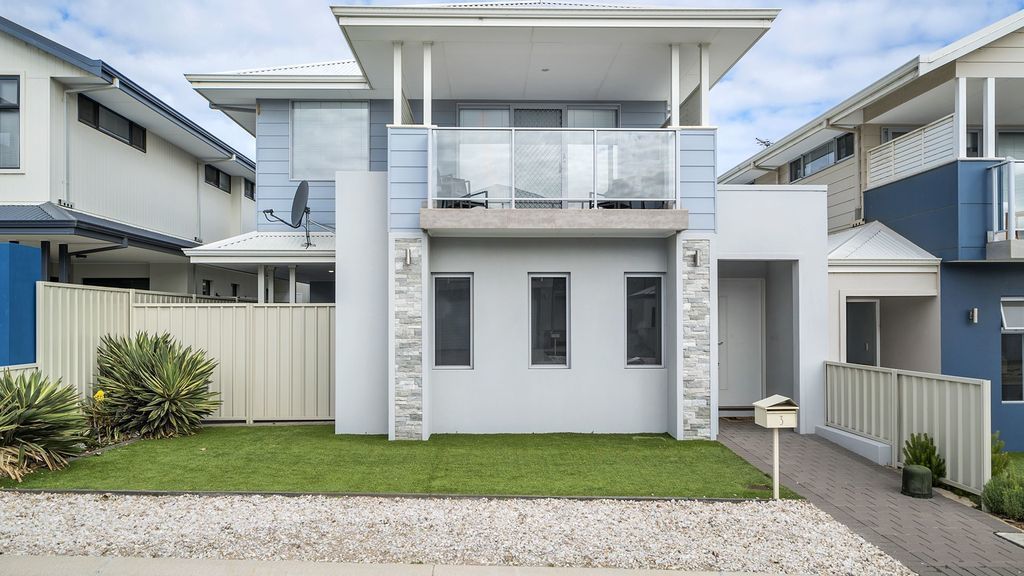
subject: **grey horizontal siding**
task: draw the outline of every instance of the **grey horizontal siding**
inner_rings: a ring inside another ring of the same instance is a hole
[[[298,182],[290,177],[290,100],[261,100],[256,133],[257,189],[258,230],[272,230],[289,229],[284,224],[266,221],[261,214],[263,210],[271,209],[284,215],[289,212]],[[391,100],[369,100],[370,135],[369,148],[369,170],[374,171],[387,171],[387,124],[391,118]],[[335,223],[335,183],[331,181],[309,182],[310,190],[309,206],[313,220],[331,226]]]
[[[428,197],[428,165],[427,156],[429,131],[425,128],[389,128],[390,149],[388,179],[389,209],[389,222],[391,231],[416,231],[420,229],[419,214]]]
[[[678,134],[680,151],[679,182],[680,206],[689,211],[689,230],[714,231],[716,226],[716,132],[712,130],[680,130]]]

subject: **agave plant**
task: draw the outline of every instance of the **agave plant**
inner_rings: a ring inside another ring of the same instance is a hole
[[[214,412],[220,404],[216,393],[208,391],[216,361],[207,358],[205,351],[183,346],[168,334],[154,335],[140,332],[133,337],[104,336],[97,353],[98,373],[92,402],[94,426],[98,416],[111,431],[111,435],[156,438],[194,434],[201,426],[202,420]]]
[[[68,458],[83,451],[85,420],[79,409],[77,394],[73,388],[61,385],[59,381],[52,382],[37,371],[13,377],[8,370],[0,377],[0,475],[6,475],[20,482],[23,476],[34,468],[44,466],[52,470],[66,466]]]

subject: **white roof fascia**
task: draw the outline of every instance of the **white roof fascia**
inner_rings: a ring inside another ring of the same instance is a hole
[[[920,56],[920,73],[923,75],[974,51],[1024,27],[1024,11],[1019,11],[982,29],[975,32],[929,54]]]
[[[801,127],[792,132],[762,151],[730,169],[719,178],[719,183],[727,183],[751,169],[769,171],[785,164],[805,151],[786,153],[821,130],[840,128],[831,124],[832,119],[841,118],[868,105],[918,77],[918,58],[914,58],[867,87],[833,107]],[[782,154],[785,160],[775,159]]]
[[[775,9],[684,9],[662,8],[582,8],[557,9],[549,8],[469,7],[425,6],[333,6],[332,11],[341,25],[433,26],[537,26],[666,27],[730,27],[769,28],[781,10]]]

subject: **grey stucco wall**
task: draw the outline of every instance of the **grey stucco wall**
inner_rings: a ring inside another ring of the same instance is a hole
[[[432,433],[551,432],[666,432],[668,422],[668,369],[664,367],[625,367],[625,273],[665,273],[668,269],[666,240],[660,239],[577,238],[573,239],[531,238],[430,238],[430,272],[473,273],[473,302],[473,369],[429,369],[431,426]],[[529,273],[568,273],[570,296],[570,368],[529,368]],[[668,314],[663,315],[666,334],[671,328]],[[432,350],[428,350],[428,366],[432,365]],[[672,353],[666,347],[663,358]]]
[[[714,231],[716,227],[716,211],[717,207],[716,194],[716,149],[717,132],[713,129],[685,129],[679,131],[680,162],[679,173],[679,193],[681,207],[689,211],[690,231]]]
[[[290,100],[260,100],[256,129],[257,193],[257,229],[262,230],[285,230],[290,228],[282,224],[267,222],[262,214],[262,210],[271,209],[278,213],[286,215],[290,212],[293,196],[299,181],[291,179],[290,168]],[[387,171],[387,140],[386,125],[390,120],[391,100],[370,100],[369,104],[370,136],[370,171]],[[333,181],[310,181],[310,207],[313,220],[331,226],[335,224],[335,185]]]

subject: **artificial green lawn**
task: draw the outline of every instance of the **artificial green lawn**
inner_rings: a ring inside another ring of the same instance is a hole
[[[715,441],[676,441],[665,435],[597,435],[575,434],[515,435],[435,435],[427,442],[390,442],[382,436],[336,436],[331,426],[308,425],[300,426],[213,426],[192,437],[141,441],[72,462],[68,468],[57,472],[39,471],[29,475],[19,486],[9,480],[0,481],[2,487],[70,489],[288,492],[431,493],[506,495],[618,496],[659,496],[728,498],[770,497],[770,478]],[[783,490],[784,497],[796,497],[791,491]]]

